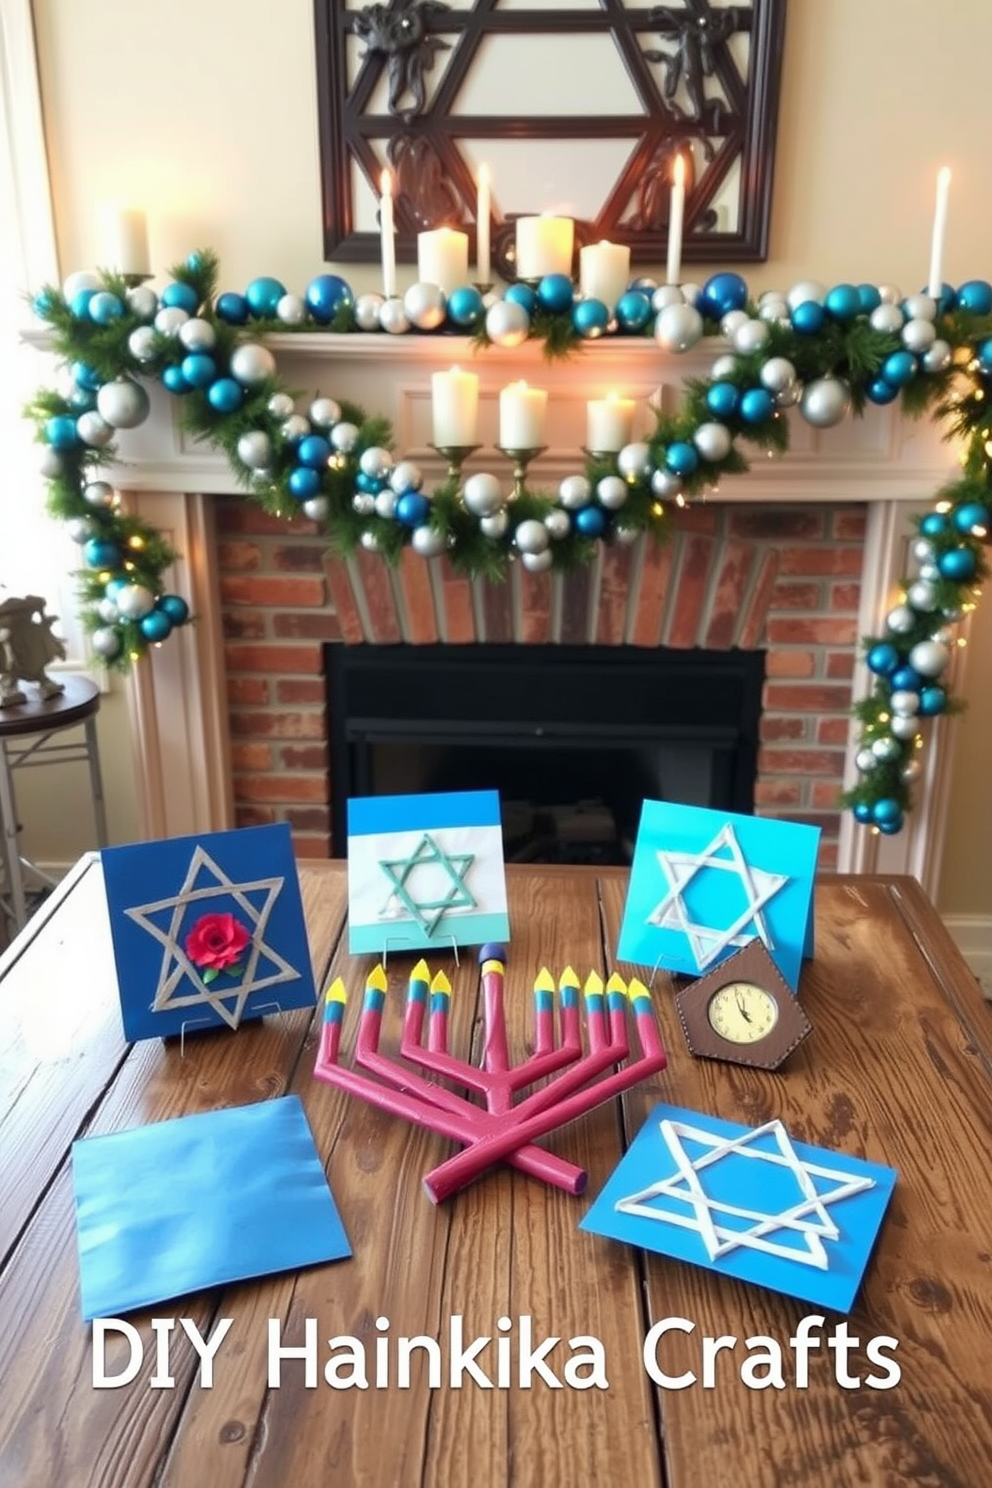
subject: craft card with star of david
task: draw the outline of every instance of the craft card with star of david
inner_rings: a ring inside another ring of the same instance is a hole
[[[891,1168],[793,1140],[779,1120],[753,1128],[663,1104],[652,1112],[579,1227],[840,1312],[851,1311],[898,1175]]]
[[[236,1029],[243,1019],[314,1004],[315,990],[298,878],[288,824],[279,824],[109,848],[101,853],[125,1034],[129,1041],[191,1033],[224,1026]]]
[[[812,955],[813,890],[820,829],[799,823],[719,812],[713,809],[645,800],[637,837],[617,954],[621,960],[696,976],[710,971],[751,940],[760,938],[793,992],[797,989],[803,957]]]
[[[508,941],[509,931],[499,798],[496,790],[349,799],[348,805],[348,867],[349,951],[356,954]]]

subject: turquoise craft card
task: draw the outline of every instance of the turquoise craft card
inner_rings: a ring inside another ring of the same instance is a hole
[[[350,1256],[351,1251],[299,1097],[289,1096],[253,1105],[196,1114],[131,1130],[76,1141],[71,1148],[83,1319],[116,1316],[215,1286]]]
[[[751,940],[760,937],[793,992],[797,989],[803,956],[813,954],[813,891],[820,829],[787,821],[719,812],[711,809],[657,801],[644,801],[617,953],[620,960],[697,976],[710,970]]]
[[[844,1313],[852,1307],[898,1176],[893,1169],[843,1154],[793,1141],[779,1120],[752,1128],[663,1104],[653,1111],[579,1227]]]
[[[355,955],[508,941],[509,931],[499,798],[496,791],[354,798],[348,802],[348,868],[349,950]]]
[[[226,1026],[237,1029],[242,1019],[314,1004],[315,993],[309,948],[289,825],[279,824],[109,848],[101,853],[125,1035],[132,1041]]]

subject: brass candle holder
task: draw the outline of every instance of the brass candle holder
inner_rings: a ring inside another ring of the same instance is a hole
[[[431,444],[431,448],[447,462],[447,471],[448,479],[461,483],[461,471],[463,464],[483,445],[479,444],[452,446],[442,446]]]
[[[513,479],[514,485],[512,499],[518,498],[525,488],[527,471],[530,464],[546,450],[548,446],[543,446],[528,448],[509,448],[497,445],[498,451],[511,461],[513,468]]]
[[[616,463],[619,450],[597,450],[588,448],[583,446],[580,452],[590,461],[596,463]]]

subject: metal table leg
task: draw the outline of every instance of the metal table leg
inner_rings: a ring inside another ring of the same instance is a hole
[[[0,822],[2,826],[5,850],[4,857],[7,896],[11,906],[10,918],[16,931],[23,929],[27,922],[26,904],[18,843],[19,830],[11,769],[6,742],[0,739]]]
[[[94,815],[98,846],[102,848],[109,845],[96,724],[95,716],[85,719],[84,727],[86,740],[86,751],[91,783]]]

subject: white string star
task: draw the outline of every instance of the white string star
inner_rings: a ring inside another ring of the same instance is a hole
[[[298,978],[301,974],[263,939],[272,909],[286,881],[282,876],[237,883],[228,876],[200,844],[196,844],[182,887],[174,896],[126,909],[125,913],[164,946],[163,957],[151,1010],[155,1012],[208,1005],[230,1028],[237,1029],[250,993]],[[225,990],[215,982],[207,983],[180,943],[186,909],[190,904],[222,896],[235,902],[254,927],[239,985]],[[172,909],[172,915],[167,929],[155,923],[151,916]],[[259,961],[263,954],[276,970],[266,975],[257,975]],[[196,881],[201,869],[213,875],[215,882],[198,888]],[[266,898],[258,909],[248,895],[264,890]],[[193,990],[185,990],[186,981],[191,982]]]
[[[711,1262],[737,1248],[751,1249],[823,1270],[829,1269],[829,1259],[823,1242],[840,1240],[840,1231],[827,1212],[827,1206],[875,1186],[871,1178],[802,1161],[782,1123],[776,1119],[733,1138],[724,1138],[706,1130],[665,1119],[660,1122],[660,1130],[676,1165],[676,1172],[615,1204],[616,1210],[698,1232]],[[776,1213],[740,1207],[708,1197],[698,1175],[709,1166],[735,1156],[789,1170],[794,1176],[801,1199]],[[798,1236],[803,1245],[778,1243],[770,1237],[781,1230]],[[685,1139],[709,1149],[695,1159],[690,1158],[682,1145]],[[731,1228],[718,1222],[719,1215],[751,1222],[747,1228]],[[774,1141],[775,1151],[755,1149],[754,1144],[767,1136]],[[657,1200],[673,1201],[683,1209],[688,1203],[692,1215],[658,1204]],[[834,1187],[818,1192],[813,1180],[818,1178]]]
[[[669,884],[668,892],[648,917],[648,923],[684,933],[692,950],[698,969],[703,972],[726,948],[744,946],[757,935],[770,951],[775,947],[761,909],[790,881],[788,876],[753,867],[745,860],[732,824],[726,823],[702,852],[693,854],[683,851],[658,849],[656,856]],[[730,873],[739,879],[747,898],[746,909],[725,929],[700,924],[691,918],[683,897],[684,891],[701,870],[712,868]],[[729,851],[730,857],[716,855],[724,850]]]

